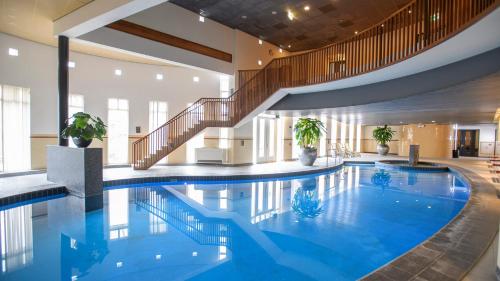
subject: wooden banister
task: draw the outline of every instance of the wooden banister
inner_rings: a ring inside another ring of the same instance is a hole
[[[301,54],[275,59],[268,63],[263,69],[249,73],[244,82],[240,82],[240,88],[228,98],[201,98],[154,131],[133,143],[132,156],[134,169],[147,169],[207,127],[232,127],[253,111],[280,88],[296,87],[328,82],[353,76],[376,70],[407,59],[436,45],[466,28],[483,16],[498,7],[499,0],[414,0],[394,13],[386,19],[346,40]]]

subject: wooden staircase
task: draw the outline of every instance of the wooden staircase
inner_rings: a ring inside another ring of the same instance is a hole
[[[357,34],[352,38],[321,48],[297,55],[274,59],[240,87],[234,94],[227,98],[204,98],[200,99],[151,133],[133,143],[132,158],[134,169],[147,169],[207,127],[232,127],[253,111],[279,89],[323,83],[346,78],[376,70],[404,60],[437,45],[461,31],[498,7],[500,0],[414,0],[380,23]]]

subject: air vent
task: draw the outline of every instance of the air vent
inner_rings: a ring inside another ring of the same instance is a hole
[[[344,27],[348,27],[354,24],[353,23],[353,22],[349,20],[346,20],[342,19],[338,21],[338,25],[341,27],[346,28]]]
[[[321,12],[325,14],[330,12],[336,9],[335,8],[332,4],[328,4],[318,8]]]
[[[298,40],[304,40],[308,38],[306,35],[303,34],[298,36],[295,38]]]
[[[273,27],[279,30],[282,29],[286,28],[288,26],[282,23],[277,23],[279,24],[275,24]]]

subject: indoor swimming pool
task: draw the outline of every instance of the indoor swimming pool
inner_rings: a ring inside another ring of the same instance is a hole
[[[104,208],[89,212],[80,211],[84,201],[71,195],[1,210],[0,219],[1,280],[9,281],[36,280],[64,281],[89,280],[356,280],[389,262],[424,241],[442,228],[460,212],[469,199],[470,189],[460,175],[450,172],[433,172],[384,170],[371,165],[346,165],[332,172],[305,176],[257,181],[173,182],[135,186],[115,186],[104,192]]]

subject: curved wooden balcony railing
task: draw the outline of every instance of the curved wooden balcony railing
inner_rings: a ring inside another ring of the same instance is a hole
[[[497,8],[500,0],[414,0],[380,23],[357,34],[350,39],[308,52],[297,55],[274,59],[245,83],[233,94],[227,98],[202,98],[178,114],[153,132],[133,143],[133,169],[147,169],[201,131],[208,127],[232,127],[253,111],[280,88],[296,87],[327,82],[345,78],[376,70],[409,58],[444,41],[473,23],[484,15]]]

